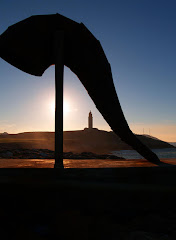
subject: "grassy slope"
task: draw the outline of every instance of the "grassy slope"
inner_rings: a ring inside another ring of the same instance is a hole
[[[64,132],[64,151],[81,152],[85,151],[89,151],[97,153],[104,153],[108,152],[112,150],[131,149],[128,145],[122,142],[114,133],[110,132],[96,130],[90,131],[85,131],[70,131]],[[49,149],[54,150],[54,132],[25,132],[27,133],[14,134],[10,134],[6,136],[0,136],[0,149],[9,149],[29,148],[27,149],[36,148]],[[140,135],[136,136],[149,147],[152,148],[167,148],[174,147],[169,144],[165,142],[155,139]]]

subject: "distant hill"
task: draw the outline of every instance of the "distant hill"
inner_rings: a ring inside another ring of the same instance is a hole
[[[159,139],[153,136],[146,134],[141,135],[144,136],[148,138],[153,138],[151,139],[159,140]]]
[[[84,129],[86,130],[72,131],[64,131],[64,152],[85,152],[104,153],[108,153],[114,150],[124,150],[131,149],[131,147],[121,141],[119,137],[115,135],[112,131],[110,132],[100,130],[96,129]],[[18,149],[22,148],[31,149],[47,149],[54,150],[54,132],[25,132],[25,133],[2,135],[0,135],[0,149]],[[168,143],[155,138],[150,136],[142,135],[136,135],[140,140],[150,148],[173,148],[173,146]]]
[[[172,145],[172,146],[176,147],[176,142],[170,142],[168,143]]]

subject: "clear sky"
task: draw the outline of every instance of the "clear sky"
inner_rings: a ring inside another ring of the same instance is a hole
[[[175,109],[176,101],[176,14],[176,0],[166,0],[100,0],[91,0],[87,1],[79,0],[18,0],[14,1],[10,0],[0,0],[0,34],[4,32],[7,27],[32,15],[59,13],[78,22],[83,22],[101,43],[107,57],[111,65],[114,82],[125,116],[132,130],[136,133],[141,134],[143,133],[152,135],[166,141],[176,141],[176,113]],[[53,109],[54,97],[54,65],[47,69],[42,77],[36,77],[23,72],[10,65],[0,58],[0,132],[6,131],[10,133],[15,133],[27,131],[54,131],[54,113]],[[64,130],[75,130],[82,129],[87,126],[87,121],[88,113],[91,109],[94,119],[94,126],[100,129],[111,130],[100,114],[77,77],[65,66],[64,75],[64,97],[65,103],[64,126]]]

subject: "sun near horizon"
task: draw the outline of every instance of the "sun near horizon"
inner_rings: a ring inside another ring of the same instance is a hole
[[[64,100],[63,107],[63,114],[66,115],[70,110],[71,112],[70,103],[66,100]],[[54,114],[55,114],[55,102],[56,101],[52,100],[49,105],[50,107],[51,113]]]
[[[155,137],[163,141],[170,142],[176,142],[175,136],[176,134],[176,126],[172,125],[165,124],[165,125],[160,124],[156,124],[132,123],[134,124],[129,124],[130,128],[133,132],[133,133],[141,135],[145,134],[148,135]],[[83,114],[74,107],[72,106],[72,102],[69,98],[64,98],[63,110],[64,116],[64,121],[66,126],[64,127],[64,131],[73,131],[82,130],[87,127],[87,119],[89,112],[88,110],[86,114],[84,114],[84,118],[81,125],[80,123],[79,125],[80,118],[83,118]],[[28,127],[24,128],[20,130],[15,129],[15,125],[7,126],[3,129],[0,125],[0,133],[2,133],[6,132],[10,134],[15,134],[23,132],[53,132],[54,130],[55,107],[55,100],[51,98],[45,106],[45,111],[48,116],[52,121],[53,129],[52,127],[48,128],[49,127],[42,128],[42,126],[40,126],[41,128],[33,128],[28,129]],[[99,119],[100,118],[100,114],[97,115],[98,110],[94,109],[90,108],[90,109],[93,113],[94,123],[94,127],[100,129],[98,130],[112,131],[108,124],[107,124],[103,118]]]

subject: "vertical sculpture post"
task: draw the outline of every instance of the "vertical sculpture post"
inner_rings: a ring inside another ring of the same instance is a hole
[[[54,168],[64,168],[63,163],[63,88],[64,68],[64,33],[61,31],[56,31],[55,36],[55,41],[54,39],[55,44],[54,49],[55,53],[55,163]]]

